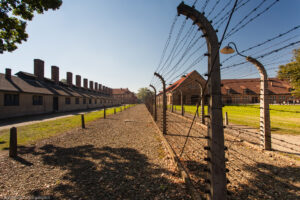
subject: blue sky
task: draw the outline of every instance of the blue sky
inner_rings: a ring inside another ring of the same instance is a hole
[[[46,12],[42,15],[36,15],[32,21],[28,23],[27,30],[29,37],[27,42],[22,43],[15,52],[1,54],[1,74],[6,67],[11,68],[14,74],[19,71],[33,72],[33,59],[38,58],[45,61],[45,76],[50,77],[51,65],[60,66],[60,78],[65,78],[67,71],[73,72],[73,77],[78,74],[85,78],[92,80],[113,88],[128,88],[136,93],[139,88],[148,86],[158,65],[171,25],[176,14],[176,7],[182,1],[176,0],[90,0],[85,1],[73,0],[64,0],[60,10]],[[230,41],[236,42],[240,51],[288,30],[300,24],[300,0],[282,0],[267,12],[224,42],[224,45]],[[222,78],[238,78],[242,75],[246,77],[256,77],[255,68],[248,65],[240,68],[222,72]],[[248,5],[233,15],[229,30],[252,8],[263,0],[252,0]],[[208,69],[204,60],[191,68],[203,73]],[[291,58],[291,49],[287,49],[276,56],[287,60]],[[176,23],[173,38],[176,36],[178,29],[185,19],[182,15]],[[300,40],[300,31],[299,30],[288,36],[296,36],[288,42]],[[242,58],[232,58],[226,65],[242,61]],[[196,8],[201,10],[204,0],[196,3]],[[216,0],[211,0],[207,7],[208,13]],[[275,76],[277,71],[273,69],[268,71],[269,76]],[[183,31],[187,31],[192,21],[187,19],[187,24]],[[220,9],[230,0],[225,0],[218,5]],[[269,64],[273,60],[271,56],[268,60],[262,60]],[[189,0],[184,2],[190,5],[195,1]],[[220,37],[223,31],[224,25],[218,33]],[[229,57],[221,55],[221,61]],[[267,0],[266,5],[270,4],[273,0]],[[218,6],[211,16],[217,13]],[[280,45],[268,48],[270,49],[280,47]],[[269,69],[275,66],[268,65]]]

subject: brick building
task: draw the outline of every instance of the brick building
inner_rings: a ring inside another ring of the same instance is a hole
[[[251,79],[225,79],[221,81],[222,85],[221,91],[222,95],[222,100],[223,104],[250,104],[259,103],[260,82],[260,78],[255,78]],[[199,84],[200,82],[203,88],[206,81],[197,71],[193,71],[186,75],[182,77],[174,83],[166,88],[167,104],[181,105],[181,95],[182,93],[183,105],[194,105],[198,102],[200,94],[200,89]],[[268,78],[268,93],[269,93],[267,98],[271,104],[294,103],[300,103],[300,99],[298,99],[291,95],[292,88],[288,82],[277,78]],[[160,92],[157,97],[157,103],[162,105],[162,92]],[[205,104],[207,104],[207,98],[205,98]]]
[[[222,94],[222,102],[225,104],[244,104],[259,103],[260,82],[260,78],[254,78],[250,79],[226,79],[222,80],[223,86],[221,90]],[[288,82],[277,78],[268,78],[268,96],[267,98],[271,104],[291,103],[295,103],[300,100],[291,95],[292,88]]]
[[[204,88],[205,80],[198,72],[194,70],[185,76],[183,76],[178,80],[166,88],[167,102],[167,104],[170,104],[179,105],[181,104],[181,98],[182,96],[183,104],[186,105],[195,105],[198,101],[200,96],[201,88],[199,84]],[[158,104],[162,104],[162,92],[160,92],[157,98]]]
[[[112,89],[112,95],[115,101],[121,104],[136,104],[137,102],[137,98],[135,94],[136,93],[131,92],[128,88],[119,88],[115,89]]]
[[[76,74],[76,83],[73,85],[73,74],[68,71],[66,77],[68,82],[64,83],[59,80],[59,69],[56,65],[51,67],[51,79],[44,77],[44,61],[35,58],[34,63],[34,72],[33,74],[21,71],[15,74],[17,75],[12,77],[11,69],[6,69],[5,74],[0,73],[0,119],[3,119],[20,116],[59,112],[81,110],[92,108],[99,108],[105,106],[112,106],[117,103],[112,99],[112,89],[92,81],[89,82],[89,88],[88,85],[88,79],[83,79],[83,87],[81,84],[81,76]]]

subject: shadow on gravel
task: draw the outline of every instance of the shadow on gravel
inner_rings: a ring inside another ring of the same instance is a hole
[[[255,199],[281,199],[292,200],[300,198],[300,187],[296,186],[290,183],[300,182],[300,171],[298,166],[292,167],[291,166],[282,168],[264,163],[258,163],[253,166],[245,166],[244,170],[251,172],[252,176],[248,179],[246,183],[239,183],[239,190],[231,190],[233,193],[232,199],[253,199],[255,196]],[[241,181],[242,181],[242,177],[236,177]]]
[[[38,196],[53,195],[49,197],[56,199],[153,199],[157,196],[161,199],[186,199],[187,197],[179,193],[177,189],[185,187],[181,184],[173,183],[161,174],[173,175],[173,173],[148,162],[148,158],[134,149],[130,148],[112,148],[110,147],[96,148],[92,145],[86,145],[69,148],[65,148],[52,145],[46,145],[38,149],[29,148],[28,150],[23,149],[23,153],[27,154],[30,153],[41,156],[43,164],[58,167],[64,170],[64,175],[60,182],[53,187],[45,190],[41,189],[31,191],[28,195]]]

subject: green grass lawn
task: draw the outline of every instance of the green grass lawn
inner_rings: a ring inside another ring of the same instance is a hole
[[[38,140],[46,138],[60,134],[77,127],[81,127],[81,115],[71,116],[54,120],[42,122],[30,125],[20,126],[22,127],[17,127],[18,135],[18,145],[22,145],[32,143]],[[104,116],[104,110],[92,112],[85,114],[85,121],[87,127],[89,122],[94,121]],[[9,143],[9,129],[0,131],[0,149],[2,150],[8,147]],[[114,108],[107,108],[106,111],[106,115],[110,115],[114,114]],[[116,107],[116,113],[121,111],[121,107]],[[132,107],[134,105],[127,105],[126,108]],[[122,110],[124,110],[124,106],[122,105]]]
[[[273,133],[287,134],[291,134],[300,135],[300,105],[270,105],[270,109],[271,127]],[[235,105],[233,106],[227,106],[223,107],[223,117],[225,112],[228,112],[229,123],[242,125],[246,125],[252,127],[259,128],[259,116],[260,114],[259,109],[259,105]],[[196,106],[185,106],[185,110],[186,112],[194,114],[196,110]],[[181,106],[177,105],[175,110],[181,110]],[[205,107],[205,113],[207,113],[207,107]],[[200,112],[200,106],[199,108],[199,114]]]

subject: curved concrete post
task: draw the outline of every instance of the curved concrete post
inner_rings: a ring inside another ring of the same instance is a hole
[[[171,93],[172,97],[172,106],[171,111],[173,114],[174,110],[174,92]]]
[[[181,98],[181,115],[184,116],[184,109],[183,98],[183,94],[182,90],[180,90]]]
[[[152,87],[154,91],[154,120],[157,121],[157,110],[156,97],[157,91],[156,93],[156,88],[152,85],[150,85],[151,89]]]
[[[163,85],[163,123],[162,121],[163,125],[162,123],[163,127],[163,134],[166,134],[167,133],[166,124],[166,113],[167,107],[166,103],[167,105],[166,96],[166,86],[164,78],[159,74],[155,72],[154,75],[158,77],[161,81]]]
[[[267,99],[268,93],[268,80],[267,73],[264,67],[260,62],[255,59],[251,57],[246,57],[246,60],[252,63],[259,70],[260,78],[260,132],[262,145],[265,150],[271,150],[271,136],[270,121],[269,104],[269,100]]]
[[[200,99],[201,105],[201,123],[204,124],[205,124],[204,111],[204,100],[203,87],[201,83],[197,80],[194,80],[198,83],[200,90],[200,95],[201,101]]]
[[[225,162],[224,141],[224,136],[222,111],[221,90],[220,70],[219,51],[219,47],[218,38],[216,32],[210,23],[205,16],[194,8],[184,4],[183,1],[177,8],[178,14],[181,14],[189,18],[201,29],[206,40],[208,52],[208,71],[210,74],[210,78],[207,85],[208,89],[208,93],[210,96],[208,107],[209,120],[207,130],[208,128],[208,152],[207,150],[208,159],[207,157],[209,170],[208,177],[210,183],[209,186],[209,194],[207,195],[208,199],[218,200],[221,199],[227,199],[226,178]]]

